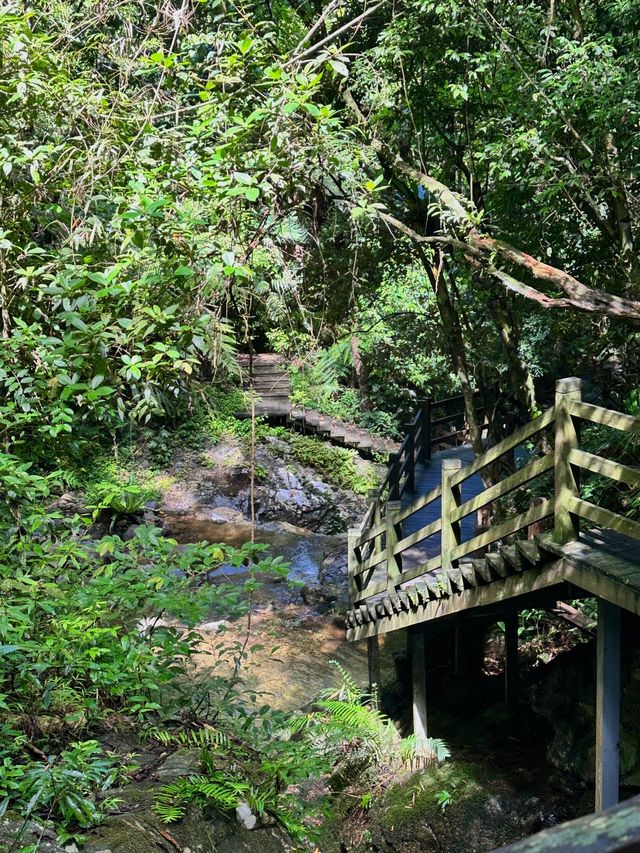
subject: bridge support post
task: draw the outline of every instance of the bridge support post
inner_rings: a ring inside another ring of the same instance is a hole
[[[417,740],[428,738],[426,699],[426,635],[422,624],[409,629],[408,636],[411,667],[412,687],[413,732]]]
[[[621,691],[620,682],[620,608],[600,598],[598,604],[597,654],[596,681],[596,748],[595,811],[598,812],[617,804],[619,795],[619,740]]]
[[[559,380],[556,384],[555,407],[555,457],[554,461],[555,483],[554,538],[560,543],[565,543],[578,538],[579,528],[578,518],[570,510],[570,500],[579,497],[579,470],[570,464],[569,457],[571,450],[579,448],[579,432],[577,422],[571,415],[569,407],[572,401],[581,401],[581,381],[577,376]]]
[[[454,473],[462,467],[461,459],[442,459],[441,490],[441,544],[442,568],[448,593],[452,594],[452,569],[458,566],[458,561],[451,558],[451,552],[460,542],[460,522],[451,522],[451,515],[454,509],[460,505],[460,486],[451,486],[451,479]]]
[[[518,612],[507,616],[504,620],[505,628],[505,702],[508,704],[514,704],[518,701],[519,691],[518,643]]]
[[[381,673],[379,651],[379,637],[375,635],[367,639],[368,665],[369,687],[370,694],[374,692],[374,684],[379,694],[381,686]]]

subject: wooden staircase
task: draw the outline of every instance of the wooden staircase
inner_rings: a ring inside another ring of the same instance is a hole
[[[258,416],[282,420],[306,433],[315,434],[332,442],[348,448],[354,449],[367,456],[379,453],[387,455],[398,451],[398,444],[391,440],[371,433],[353,424],[304,407],[294,406],[291,402],[291,388],[289,376],[284,358],[275,354],[257,354],[252,359],[248,356],[239,356],[239,363],[243,373],[245,390],[253,390],[255,396],[255,411]],[[248,416],[250,412],[240,412],[240,416]]]

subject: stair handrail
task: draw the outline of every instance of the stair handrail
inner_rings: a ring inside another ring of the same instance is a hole
[[[433,420],[432,414],[439,409],[445,409],[452,404],[464,402],[464,395],[460,394],[434,401],[430,398],[422,398],[418,400],[419,405],[413,419],[404,426],[405,436],[397,453],[389,454],[387,471],[385,476],[375,492],[370,493],[370,501],[358,528],[360,537],[375,525],[374,518],[378,514],[384,519],[386,503],[390,500],[400,500],[406,489],[412,490],[415,483],[415,468],[417,463],[425,463],[431,460],[433,446],[452,440],[465,432],[464,426],[443,436],[434,435],[434,429],[445,423],[452,424],[466,416],[464,408]],[[484,412],[484,407],[478,406],[476,412]],[[480,391],[474,391],[474,397],[479,397]]]
[[[640,488],[640,470],[579,449],[580,422],[584,420],[640,436],[640,418],[583,402],[581,398],[581,382],[576,376],[557,381],[555,405],[463,467],[459,460],[443,459],[441,484],[405,508],[396,500],[386,500],[386,513],[378,507],[376,523],[352,529],[349,534],[349,585],[351,600],[354,605],[382,592],[393,593],[404,583],[440,569],[439,582],[445,584],[447,593],[462,591],[464,582],[459,567],[460,559],[497,542],[549,517],[553,517],[555,541],[566,543],[578,538],[580,518],[640,540],[640,523],[585,500],[580,496],[580,471],[585,470]],[[554,497],[541,499],[524,512],[492,526],[463,542],[460,535],[461,519],[552,470],[554,474]],[[460,488],[464,482],[553,424],[554,430],[554,448],[530,459],[525,465],[486,488],[472,499],[462,502]],[[442,535],[439,555],[408,571],[402,572],[402,552],[438,533]],[[441,502],[440,518],[406,537],[402,537],[402,521],[439,498]],[[372,580],[377,568],[384,563],[384,580]]]

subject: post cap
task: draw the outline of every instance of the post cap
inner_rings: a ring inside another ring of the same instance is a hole
[[[581,390],[582,380],[578,377],[568,377],[557,380],[556,385],[556,393],[567,393]]]
[[[447,459],[442,459],[442,470],[451,470],[460,469],[462,466],[462,460],[457,458],[451,458]]]

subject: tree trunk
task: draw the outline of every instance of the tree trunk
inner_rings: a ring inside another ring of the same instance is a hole
[[[520,354],[519,349],[519,341],[517,331],[510,318],[506,295],[502,294],[496,299],[489,301],[490,312],[500,338],[509,368],[512,394],[519,402],[528,418],[533,418],[537,411],[534,382],[528,366]]]
[[[353,333],[350,339],[350,345],[359,392],[361,405],[363,409],[370,411],[372,407],[368,392],[368,376],[366,366],[363,361],[360,348],[360,340],[357,334]]]
[[[452,303],[450,294],[443,273],[443,263],[438,270],[433,268],[431,261],[422,248],[418,246],[418,254],[427,274],[435,295],[436,301],[442,324],[446,346],[454,369],[460,382],[465,406],[465,414],[469,430],[472,445],[476,455],[480,455],[484,450],[480,426],[477,419],[474,405],[475,401],[472,379],[472,372],[466,357],[466,347],[459,318]]]

